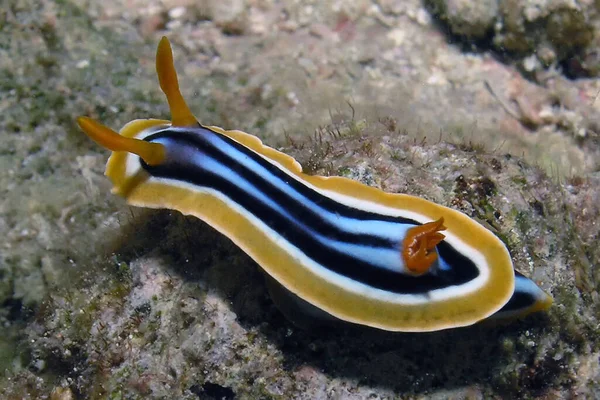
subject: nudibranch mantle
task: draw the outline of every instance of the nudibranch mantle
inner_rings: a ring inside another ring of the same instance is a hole
[[[107,174],[114,184],[113,191],[118,194],[125,195],[129,203],[142,207],[155,208],[157,201],[160,197],[160,208],[174,208],[186,214],[193,215],[206,221],[212,226],[219,226],[221,221],[213,220],[203,212],[198,213],[197,202],[204,196],[217,199],[227,207],[227,211],[234,211],[248,219],[253,226],[259,226],[269,237],[277,240],[277,245],[290,254],[296,253],[292,245],[285,240],[281,240],[278,234],[252,214],[248,213],[236,203],[218,191],[191,185],[181,181],[154,177],[148,178],[136,155],[121,152],[115,153],[108,159]],[[466,284],[452,288],[446,288],[428,291],[427,296],[406,295],[379,290],[353,281],[344,276],[322,268],[311,259],[302,253],[298,253],[297,258],[316,275],[331,282],[344,281],[344,286],[353,292],[362,295],[369,292],[383,301],[395,304],[423,304],[435,301],[443,301],[458,295],[463,295],[481,290],[491,274],[488,268],[482,268],[477,277]],[[322,188],[318,181],[330,182],[338,179],[353,186],[357,182],[339,177],[320,177],[304,176],[303,185],[320,194],[348,207],[371,211],[375,213],[392,217],[399,217],[398,209]],[[445,234],[445,241],[456,249],[461,249],[461,253],[469,254],[469,258],[477,265],[486,266],[485,256],[450,232]],[[140,139],[144,139],[153,134],[170,128],[170,124],[156,120],[159,125],[128,136],[128,124],[120,135]],[[422,223],[427,223],[431,219],[415,212],[403,210],[402,217]],[[175,187],[182,190],[181,195],[173,200],[163,194]],[[198,194],[186,210],[182,205],[182,198],[187,197],[190,193]],[[374,260],[381,269],[393,264],[381,260]],[[144,186],[136,185],[131,190],[131,182],[137,183],[140,175],[144,180]],[[242,160],[244,167],[258,169],[247,160]],[[232,239],[235,235],[226,229],[221,232]],[[402,229],[398,229],[398,244],[403,240]],[[267,162],[275,164],[279,168],[286,168],[281,164],[276,163],[272,160],[264,158]],[[301,165],[291,158],[297,165],[297,174],[302,175]],[[306,182],[306,178],[319,178],[314,184]],[[374,235],[378,226],[374,226],[369,233]],[[399,259],[397,251],[389,255]],[[270,150],[259,141],[257,145]],[[207,127],[208,130],[221,129],[217,127]],[[344,243],[335,243],[343,249]],[[411,196],[407,196],[410,200],[419,199]],[[300,177],[290,176],[300,182]],[[243,248],[245,243],[236,244]],[[333,218],[342,219],[338,214]],[[123,172],[122,165],[127,166]],[[221,131],[228,134],[232,131]],[[244,132],[236,131],[238,135]]]
[[[86,133],[113,152],[107,164],[106,174],[114,184],[113,191],[135,206],[174,209],[201,219],[229,238],[260,265],[274,280],[299,298],[335,317],[346,321],[393,331],[430,331],[470,325],[505,310],[511,315],[547,308],[552,299],[528,279],[518,275],[519,285],[515,287],[515,274],[508,250],[495,235],[461,212],[409,195],[387,193],[346,178],[305,175],[299,163],[291,157],[265,145],[256,137],[240,131],[198,124],[181,97],[168,41],[164,37],[157,52],[157,69],[161,86],[169,101],[173,121],[149,119],[129,122],[118,134],[84,116],[78,121]],[[416,262],[417,270],[409,266],[403,252],[403,243],[419,229],[425,232],[415,242],[424,260]],[[524,290],[529,302],[514,301],[516,287]],[[514,309],[506,310],[507,304],[517,304]],[[422,227],[431,226],[430,232]]]

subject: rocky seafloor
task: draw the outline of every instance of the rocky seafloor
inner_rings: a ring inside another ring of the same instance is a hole
[[[284,2],[268,1],[207,1],[105,2],[12,0],[0,12],[0,233],[4,239],[0,248],[1,398],[81,398],[284,399],[441,398],[600,398],[599,270],[600,186],[598,171],[600,84],[594,57],[599,36],[597,3],[492,1],[496,6],[482,11],[470,2],[368,1]],[[110,184],[102,174],[107,154],[82,135],[73,118],[87,114],[116,129],[134,118],[167,117],[168,110],[153,72],[155,45],[162,34],[171,38],[185,98],[202,122],[247,131],[297,158],[307,172],[323,175],[342,175],[391,192],[409,193],[463,211],[497,234],[507,245],[517,268],[555,296],[551,310],[510,324],[485,325],[425,334],[396,334],[347,326],[306,330],[289,323],[271,302],[260,268],[228,240],[198,220],[174,212],[134,209],[110,194]]]

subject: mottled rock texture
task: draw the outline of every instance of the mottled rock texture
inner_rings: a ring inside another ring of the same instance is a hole
[[[599,146],[600,85],[597,78],[570,79],[569,59],[569,36],[583,44],[588,38],[577,17],[597,31],[593,3],[579,2],[583,17],[573,11],[571,2],[550,10],[546,1],[531,10],[498,2],[497,14],[516,12],[492,26],[491,36],[531,65],[529,72],[509,58],[500,60],[496,52],[451,44],[418,0],[279,2],[271,1],[199,2],[185,1],[51,1],[11,0],[0,11],[0,324],[0,398],[135,398],[447,398],[599,398],[598,288]],[[110,185],[102,174],[107,154],[85,138],[73,123],[76,115],[89,115],[116,129],[135,118],[167,117],[167,108],[153,72],[155,45],[164,33],[171,39],[185,97],[202,122],[255,133],[269,145],[283,147],[311,173],[343,175],[389,191],[411,193],[462,210],[494,231],[508,246],[519,270],[535,279],[556,297],[550,312],[505,326],[476,326],[460,330],[419,335],[396,334],[344,327],[306,332],[289,323],[271,303],[260,269],[230,242],[199,221],[175,213],[131,209],[109,193]],[[533,41],[519,53],[518,31],[554,24],[558,28],[531,36]],[[486,11],[455,1],[454,10],[478,11],[474,24],[487,25]],[[580,51],[593,58],[593,45],[580,45]],[[541,37],[553,42],[544,54]]]
[[[597,76],[600,67],[598,53],[600,34],[600,9],[597,2],[590,1],[552,0],[531,1],[511,0],[492,0],[475,2],[460,0],[429,0],[428,4],[436,15],[446,24],[452,34],[471,40],[478,40],[486,43],[503,55],[524,59],[523,68],[531,72],[535,69],[547,68],[561,64],[565,72],[574,77]]]

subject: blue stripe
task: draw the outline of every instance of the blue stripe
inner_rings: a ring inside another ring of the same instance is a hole
[[[142,161],[142,167],[153,176],[186,183],[196,187],[216,190],[262,222],[300,252],[323,268],[377,289],[406,294],[425,294],[430,291],[452,286],[459,286],[479,276],[478,266],[443,240],[437,247],[440,263],[434,274],[425,274],[419,277],[407,276],[402,269],[401,246],[407,229],[419,223],[401,216],[395,217],[348,206],[338,202],[310,188],[300,180],[293,179],[285,168],[265,160],[261,155],[220,133],[200,128],[190,128],[182,130],[165,129],[147,137],[148,142],[162,141],[167,151],[167,160],[158,166],[149,166]],[[359,226],[366,222],[377,222],[388,231],[385,240],[378,235],[362,233],[362,229],[354,229],[356,233],[343,231],[336,222],[343,219]],[[329,221],[322,219],[323,214],[332,217]],[[261,171],[258,175],[252,166]],[[297,200],[305,200],[308,205]],[[223,147],[229,154],[222,152]]]
[[[154,141],[163,144],[168,148],[177,152],[177,156],[184,159],[198,168],[221,178],[229,182],[235,182],[237,187],[242,190],[256,201],[260,202],[295,226],[313,237],[325,246],[347,254],[364,262],[383,269],[401,273],[404,269],[401,254],[400,244],[407,231],[412,225],[382,221],[370,221],[379,222],[383,225],[387,225],[390,233],[389,241],[397,245],[393,247],[378,247],[349,243],[332,239],[313,229],[293,216],[282,206],[260,191],[245,178],[231,169],[207,154],[196,151],[188,146],[181,146],[174,140],[170,138],[161,138]],[[280,185],[280,189],[285,189],[289,187]],[[238,203],[233,199],[228,199],[234,203]],[[314,208],[320,208],[314,203]],[[299,195],[298,198],[306,198]],[[322,211],[319,215],[326,213]]]
[[[325,210],[313,201],[296,190],[286,182],[268,171],[265,167],[232,146],[219,135],[210,134],[208,135],[199,135],[204,140],[208,141],[218,151],[232,160],[265,179],[279,190],[285,193],[297,202],[310,209],[322,220],[335,227],[349,233],[371,235],[392,242],[399,243],[403,240],[407,230],[415,225],[377,220],[361,220],[359,224],[355,219],[339,215]],[[182,130],[182,132],[191,133],[188,131]],[[291,176],[290,179],[296,179]]]

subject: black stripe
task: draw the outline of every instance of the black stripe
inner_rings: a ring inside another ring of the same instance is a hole
[[[308,223],[311,227],[322,228],[323,224],[330,224],[325,222],[309,207],[304,204],[298,204],[290,209],[289,204],[297,203],[294,199],[274,188],[269,181],[264,181],[262,177],[253,171],[249,171],[233,159],[222,149],[204,141],[203,136],[212,134],[212,137],[222,141],[224,146],[231,146],[265,168],[270,173],[285,182],[295,190],[328,212],[352,219],[365,220],[374,220],[404,224],[421,225],[417,221],[408,218],[385,215],[351,207],[324,196],[303,184],[296,179],[290,177],[276,166],[266,161],[253,151],[228,137],[205,127],[206,132],[194,130],[187,132],[178,131],[176,138],[181,134],[185,134],[196,145],[200,146],[205,143],[210,147],[205,149],[213,157],[231,168],[245,178],[252,182],[254,186],[273,199],[280,199],[279,204],[292,212],[300,210],[296,217]],[[457,284],[463,283],[473,279],[479,275],[479,271],[471,260],[463,255],[446,242],[441,242],[437,247],[441,258],[452,267],[457,267],[464,271],[448,281]],[[348,243],[387,246],[391,245],[385,241],[376,242],[372,236],[342,232],[337,225],[327,225],[329,232],[317,229],[321,233],[333,239],[342,240]],[[397,244],[393,242],[392,247],[397,248]]]
[[[232,182],[227,181],[185,159],[179,158],[175,160],[168,160],[160,166],[151,167],[142,162],[142,166],[153,176],[184,181],[197,186],[210,188],[219,191],[264,222],[268,226],[324,267],[343,275],[377,288],[394,292],[415,294],[446,287],[450,285],[460,285],[478,276],[478,270],[472,262],[445,242],[439,245],[440,256],[452,267],[449,271],[438,271],[436,276],[407,277],[402,274],[381,269],[323,245],[302,229],[292,225],[285,219],[263,204],[254,200]],[[267,162],[250,150],[236,142],[211,131],[203,130],[194,130],[188,135],[166,131],[147,137],[148,141],[155,140],[160,137],[169,139],[173,147],[192,148],[194,152],[202,152],[211,157],[223,157],[222,152],[216,151],[207,141],[197,139],[206,134],[217,135],[249,157],[252,157],[276,176],[287,181],[303,194],[312,199],[318,204],[347,216],[401,223],[417,223],[403,218],[396,218],[360,210],[343,205],[323,196],[292,178],[272,164]],[[285,199],[286,195],[261,179],[256,179],[256,175],[230,160],[226,160],[226,166],[235,169],[250,181],[275,199]],[[340,232],[328,232],[328,226],[321,221],[314,229],[324,229],[328,236],[337,238]],[[309,213],[296,211],[297,218],[306,222]],[[305,207],[291,207],[289,202],[286,209],[305,209]]]
[[[204,152],[222,164],[227,166],[248,181],[261,192],[284,208],[297,220],[303,222],[322,234],[333,239],[355,244],[365,244],[384,247],[398,247],[397,243],[369,235],[352,233],[342,230],[339,226],[322,219],[308,204],[300,203],[287,193],[279,189],[270,181],[255,171],[249,170],[234,159],[222,149],[204,139],[206,135],[200,135],[196,132],[186,133],[178,132],[177,139],[183,139],[183,134],[189,144]],[[222,141],[222,147],[228,146],[232,147],[262,166],[272,175],[285,183],[289,187],[316,204],[323,210],[333,215],[361,220],[372,220],[419,225],[416,221],[404,218],[397,218],[375,214],[347,206],[330,199],[309,188],[290,176],[274,165],[266,161],[254,152],[234,141],[222,135],[208,130],[207,134]],[[157,135],[151,138],[156,139],[161,136]],[[294,207],[289,206],[294,203]]]

